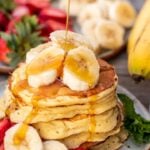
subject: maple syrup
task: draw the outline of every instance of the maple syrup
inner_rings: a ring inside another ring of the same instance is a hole
[[[67,36],[69,28],[69,23],[70,9],[70,2],[72,1],[68,0],[67,7],[67,13],[66,26],[66,33],[65,38],[67,41]]]
[[[23,124],[20,125],[15,134],[13,138],[13,142],[14,144],[19,146],[25,138],[26,134],[26,133],[28,130],[28,125],[23,123]]]
[[[89,136],[88,140],[91,141],[93,140],[93,134],[95,133],[96,129],[96,120],[95,116],[96,118],[95,113],[95,104],[94,106],[96,99],[97,101],[97,96],[95,95],[90,97],[91,101],[89,103],[90,106],[88,111],[89,113]]]
[[[90,72],[87,72],[87,68],[85,67],[87,67],[85,63],[86,59],[84,62],[83,60],[84,64],[81,62],[79,62],[77,63],[78,60],[75,60],[75,58],[70,56],[71,57],[67,57],[65,63],[65,64],[72,72],[72,73],[76,72],[75,73],[78,77],[80,79],[88,83],[90,87],[93,85],[94,81],[93,73],[92,75]],[[79,56],[80,58],[83,56]]]
[[[64,57],[64,56],[60,54],[60,55],[52,57],[47,55],[46,55],[42,57],[41,55],[40,59],[36,60],[37,61],[32,61],[32,63],[27,66],[27,75],[33,75],[38,74],[42,72],[47,71],[50,69],[57,69],[59,68]]]

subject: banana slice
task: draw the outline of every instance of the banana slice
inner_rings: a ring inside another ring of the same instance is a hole
[[[26,55],[26,63],[29,64],[32,60],[38,56],[40,52],[41,52],[52,45],[50,44],[52,43],[48,42],[43,44],[42,44],[36,47],[31,49]]]
[[[102,18],[109,18],[109,10],[113,2],[109,0],[99,0],[97,1],[99,9],[101,13]]]
[[[26,71],[28,78],[28,82],[31,87],[35,87],[36,88],[44,85],[48,85],[54,82],[60,73],[65,54],[65,51],[62,49],[54,47],[49,47],[43,51],[35,58],[27,65]]]
[[[100,68],[97,60],[95,55],[94,55],[93,51],[83,46],[82,46],[68,52],[68,56],[67,54],[64,64],[63,77],[63,83],[67,85],[70,89],[78,91],[82,91],[87,90],[92,88],[97,84],[99,77],[99,72]]]
[[[83,22],[87,20],[94,19],[94,18],[98,20],[98,19],[102,17],[102,15],[98,6],[97,3],[91,3],[93,4],[88,4],[83,8],[79,14],[78,19],[79,24],[82,25]]]
[[[43,145],[40,137],[37,132],[33,127],[23,124],[17,124],[15,125],[6,131],[4,139],[4,146],[5,150],[19,150],[17,149],[22,150],[43,150]]]
[[[73,0],[71,1],[70,10],[70,15],[73,16],[77,16],[78,12],[79,13],[83,6],[83,3],[80,3],[79,0]],[[68,0],[60,0],[59,7],[67,12]]]
[[[127,28],[132,26],[135,20],[136,16],[136,11],[133,6],[132,6],[130,2],[126,1],[121,1],[121,0],[119,1],[115,1],[113,5],[111,7],[109,13],[110,19],[111,19],[117,22],[121,25],[125,27],[127,27]]]
[[[56,31],[50,34],[50,38],[54,46],[57,46],[67,51],[71,50],[72,49],[76,48],[83,45],[84,46],[89,47],[87,48],[93,49],[93,48],[88,39],[80,34],[69,31],[68,30],[67,39],[66,36],[66,31],[64,30],[58,30],[60,31]]]
[[[102,47],[108,49],[115,50],[119,48],[123,45],[124,41],[124,36],[125,30],[124,32],[123,26],[122,28],[119,24],[109,20],[101,19],[98,23],[95,29],[95,35],[97,40]]]
[[[44,143],[43,141],[44,150],[68,150],[66,146],[62,143],[58,141],[45,141]]]
[[[88,38],[92,45],[94,53],[97,54],[99,54],[101,52],[101,48],[99,42],[97,42],[96,37],[94,33],[94,29],[95,29],[97,24],[97,20],[95,19],[91,19],[86,21],[82,24],[81,28],[81,32]]]
[[[70,15],[73,16],[77,16],[78,14],[87,3],[91,3],[97,1],[95,0],[71,0],[70,11]],[[59,7],[67,12],[68,0],[60,0]]]

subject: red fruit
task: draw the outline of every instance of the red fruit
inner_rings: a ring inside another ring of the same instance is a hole
[[[8,118],[4,118],[4,119],[0,121],[0,142],[1,144],[4,138],[5,134],[5,132],[11,127],[11,123],[9,119]]]
[[[7,54],[11,51],[10,50],[7,45],[6,41],[1,38],[0,39],[0,61],[5,62],[5,63],[8,62]],[[1,132],[0,131],[0,133],[1,133]]]
[[[0,146],[0,150],[4,150],[4,145],[3,142]]]
[[[41,11],[39,16],[41,20],[46,20],[51,19],[56,20],[60,22],[64,22],[65,24],[66,20],[66,13],[62,10],[56,8],[50,7],[51,8],[46,8]]]
[[[16,18],[20,18],[26,15],[29,15],[30,13],[30,11],[28,7],[26,6],[19,6],[15,8],[12,14],[12,16]]]
[[[21,18],[15,18],[9,22],[6,30],[7,33],[16,33],[15,24],[19,21],[20,21]]]
[[[42,35],[47,37],[50,35],[48,34],[56,30],[62,30],[66,28],[66,25],[63,23],[53,20],[49,20],[47,21],[42,25],[44,26],[42,30]]]
[[[7,18],[1,11],[0,13],[0,29],[1,31],[5,31],[7,25],[9,20]]]
[[[38,14],[41,9],[48,7],[50,7],[50,3],[49,0],[15,0],[16,3],[20,5],[26,5],[30,10],[30,12],[35,13],[37,13]]]

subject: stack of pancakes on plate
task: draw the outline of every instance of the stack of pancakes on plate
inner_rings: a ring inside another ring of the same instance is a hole
[[[97,145],[99,143],[103,143],[111,137],[120,133],[122,127],[123,121],[122,105],[118,101],[116,93],[116,89],[118,81],[117,76],[113,67],[104,61],[99,58],[98,62],[100,66],[100,73],[99,80],[97,84],[94,88],[84,91],[76,91],[72,90],[67,86],[62,83],[60,79],[58,79],[53,83],[49,85],[36,88],[29,86],[27,79],[26,72],[26,64],[21,64],[13,73],[9,81],[9,85],[7,91],[6,90],[7,95],[6,99],[11,103],[7,111],[8,114],[12,122],[18,123],[23,122],[27,123],[35,127],[43,140],[58,140],[64,143],[69,149],[73,149],[78,147],[82,145],[85,147],[89,147]]]

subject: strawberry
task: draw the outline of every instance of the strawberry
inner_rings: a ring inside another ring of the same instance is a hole
[[[30,13],[30,11],[28,7],[26,6],[20,6],[16,7],[12,13],[12,16],[15,18],[20,18],[26,15],[29,15]]]
[[[20,5],[25,5],[29,8],[32,13],[37,13],[38,14],[41,9],[48,7],[50,7],[50,3],[49,0],[15,0],[16,3]]]
[[[11,51],[10,50],[7,45],[6,41],[1,38],[0,39],[0,61],[5,62],[5,63],[8,62],[7,54]],[[0,131],[0,133],[1,133],[1,132]]]
[[[4,118],[4,119],[0,121],[0,142],[1,144],[4,138],[5,134],[5,132],[11,127],[11,123],[9,119],[8,118]]]
[[[58,22],[58,21],[53,20],[49,20],[47,21],[42,25],[44,26],[42,30],[42,35],[47,36],[49,36],[49,32],[50,33],[56,30],[60,30],[65,29],[65,24],[63,23]]]
[[[16,33],[15,24],[20,21],[21,18],[16,18],[18,17],[15,18],[9,22],[6,30],[7,33]]]
[[[0,150],[4,150],[4,145],[3,142],[0,146]]]
[[[50,7],[51,8],[46,8],[41,11],[39,16],[41,20],[45,20],[43,21],[50,19],[51,19],[61,22],[65,23],[66,21],[66,13],[62,10],[56,8]]]
[[[0,10],[0,21],[1,25],[0,23],[0,29],[1,31],[5,31],[7,25],[9,20],[7,18]]]

